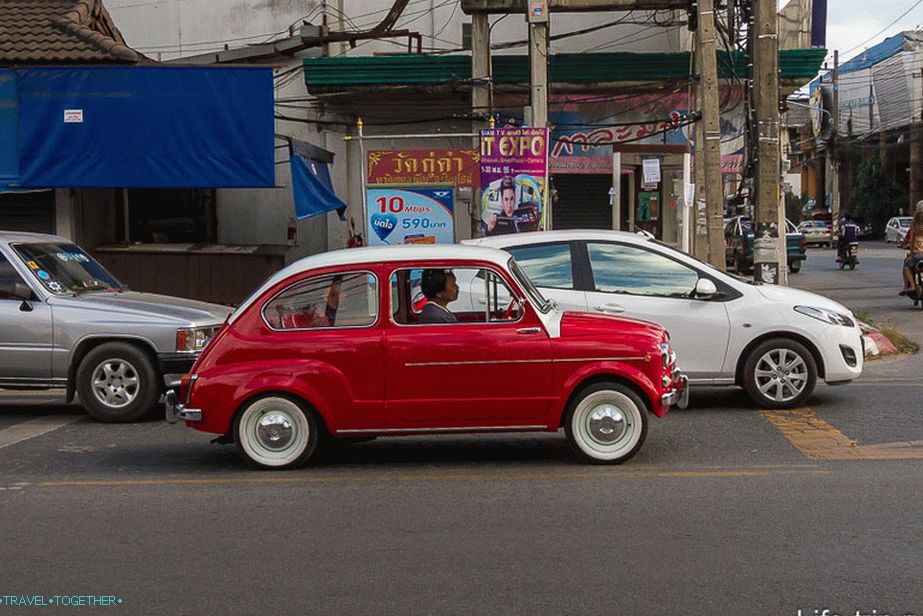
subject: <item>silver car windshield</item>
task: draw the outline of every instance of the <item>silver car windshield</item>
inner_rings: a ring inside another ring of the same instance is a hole
[[[508,261],[508,267],[514,276],[526,291],[540,311],[544,313],[548,312],[552,307],[551,303],[543,296],[528,277],[522,270],[513,257]]]
[[[122,286],[116,278],[77,245],[68,243],[29,243],[27,244],[14,244],[12,248],[44,288],[55,294],[80,293],[90,291],[115,291],[122,290]]]

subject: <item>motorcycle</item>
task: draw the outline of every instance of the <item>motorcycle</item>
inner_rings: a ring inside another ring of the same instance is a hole
[[[908,297],[912,300],[915,307],[919,305],[923,309],[923,263],[918,263],[914,269],[913,273],[915,284],[915,291],[913,294],[909,294]]]
[[[837,259],[840,269],[844,269],[847,265],[850,270],[854,270],[859,261],[858,260],[858,242],[851,242],[842,249],[840,254]]]

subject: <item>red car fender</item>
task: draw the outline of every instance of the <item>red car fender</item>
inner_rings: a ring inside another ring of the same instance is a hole
[[[303,401],[316,411],[330,430],[335,432],[337,425],[331,425],[332,408],[348,408],[352,403],[351,388],[343,375],[328,365],[321,362],[263,362],[255,365],[246,363],[233,365],[226,369],[222,366],[202,373],[193,389],[190,407],[202,409],[202,421],[188,424],[194,428],[206,432],[225,434],[233,429],[232,422],[239,408],[250,399],[272,393],[288,394]]]
[[[562,386],[562,395],[554,408],[553,427],[560,426],[567,407],[568,402],[578,389],[589,379],[600,376],[610,376],[622,381],[629,381],[636,388],[640,390],[653,413],[659,417],[664,414],[660,404],[661,390],[641,368],[621,362],[597,362],[584,366],[571,374]],[[645,366],[650,365],[645,362],[636,362]]]

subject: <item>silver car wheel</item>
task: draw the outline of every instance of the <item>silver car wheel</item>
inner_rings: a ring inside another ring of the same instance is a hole
[[[109,358],[99,363],[92,373],[92,391],[96,399],[108,408],[119,409],[131,404],[138,396],[141,385],[141,378],[137,369],[127,360],[119,358]]]
[[[267,467],[280,467],[292,464],[300,459],[315,436],[304,411],[295,403],[287,398],[277,397],[267,397],[255,401],[244,410],[239,419],[238,432],[238,444],[248,458],[260,465]]]
[[[807,365],[799,354],[789,349],[783,348],[777,348],[769,351],[760,357],[756,365],[754,374],[757,387],[763,396],[770,400],[780,403],[788,402],[798,397],[804,390],[809,378]]]

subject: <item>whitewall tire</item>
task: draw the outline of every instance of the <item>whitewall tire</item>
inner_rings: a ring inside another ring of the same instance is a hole
[[[238,415],[234,425],[234,436],[238,449],[244,458],[263,468],[274,469],[295,468],[304,465],[315,451],[318,441],[318,422],[312,413],[291,399],[280,396],[267,396],[250,402]]]
[[[632,389],[619,383],[606,382],[589,386],[582,390],[571,403],[566,413],[564,422],[567,439],[576,455],[585,462],[597,464],[618,464],[630,459],[640,448],[645,440],[647,428],[646,405]]]

